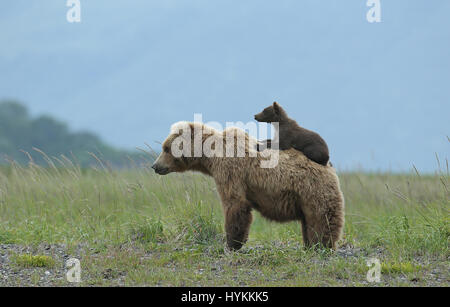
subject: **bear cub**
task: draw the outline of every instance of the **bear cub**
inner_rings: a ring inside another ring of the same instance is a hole
[[[301,152],[311,160],[326,166],[329,160],[329,152],[327,144],[319,134],[301,127],[296,122],[296,121],[288,117],[284,109],[275,101],[272,105],[266,108],[260,113],[255,115],[255,121],[269,123],[278,122],[279,124],[278,139],[279,150],[285,150],[291,148],[291,147]],[[267,146],[270,148],[273,143],[277,142],[277,140],[267,140]],[[257,144],[257,150],[259,151],[264,149],[262,145]]]

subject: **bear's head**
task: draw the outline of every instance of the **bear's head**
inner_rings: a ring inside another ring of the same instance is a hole
[[[174,172],[184,172],[190,170],[197,170],[208,174],[208,172],[199,165],[198,161],[203,156],[202,149],[202,145],[205,139],[210,136],[218,133],[214,129],[200,123],[179,122],[172,125],[170,133],[162,145],[162,151],[152,166],[157,174],[164,175]]]
[[[272,105],[266,108],[261,112],[255,115],[254,118],[259,122],[264,122],[268,123],[277,122],[281,122],[286,118],[286,114],[285,112],[280,105],[276,102],[275,101]]]

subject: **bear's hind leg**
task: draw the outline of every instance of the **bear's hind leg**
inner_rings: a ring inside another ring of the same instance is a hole
[[[307,239],[310,246],[320,245],[327,248],[336,249],[336,244],[340,237],[339,232],[340,229],[337,229],[332,221],[326,216],[317,217],[308,219],[307,230],[306,228],[307,235]]]
[[[300,217],[301,224],[302,230],[302,236],[305,248],[306,247],[310,247],[310,245],[308,235],[306,220],[302,213],[302,215]]]
[[[225,207],[225,228],[228,248],[232,250],[239,250],[246,241],[247,241],[250,227],[252,220],[251,206],[247,203],[240,204],[236,203]]]

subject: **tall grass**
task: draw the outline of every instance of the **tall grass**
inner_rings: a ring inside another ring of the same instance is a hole
[[[0,243],[18,243],[25,244],[45,242],[84,243],[103,245],[117,245],[133,241],[151,245],[162,243],[204,245],[223,244],[223,219],[221,206],[213,180],[202,175],[192,173],[158,176],[146,165],[123,170],[114,170],[107,167],[99,159],[98,167],[83,170],[66,157],[48,158],[48,167],[43,167],[30,163],[27,167],[13,163],[8,167],[0,169]],[[379,174],[345,173],[339,175],[346,202],[346,222],[344,243],[368,249],[379,247],[398,257],[407,259],[418,256],[431,256],[446,260],[449,255],[449,226],[450,184],[448,170],[433,175],[407,174]],[[252,226],[249,244],[285,244],[302,242],[299,223],[280,224],[268,222],[255,213],[255,220]]]

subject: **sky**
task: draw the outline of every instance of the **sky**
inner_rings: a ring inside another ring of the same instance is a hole
[[[14,99],[28,106],[33,115],[49,114],[67,122],[74,131],[87,130],[95,132],[112,145],[124,148],[144,147],[146,142],[158,148],[168,133],[171,124],[181,120],[194,121],[194,113],[201,113],[205,122],[253,122],[253,115],[277,100],[301,126],[318,132],[328,143],[332,163],[340,170],[410,171],[414,164],[421,172],[432,172],[438,169],[436,153],[443,165],[450,152],[450,56],[450,0],[381,0],[381,23],[369,23],[366,18],[367,11],[366,0],[277,0],[81,0],[81,23],[69,23],[66,18],[68,8],[65,0],[2,0],[0,6],[0,99]]]

